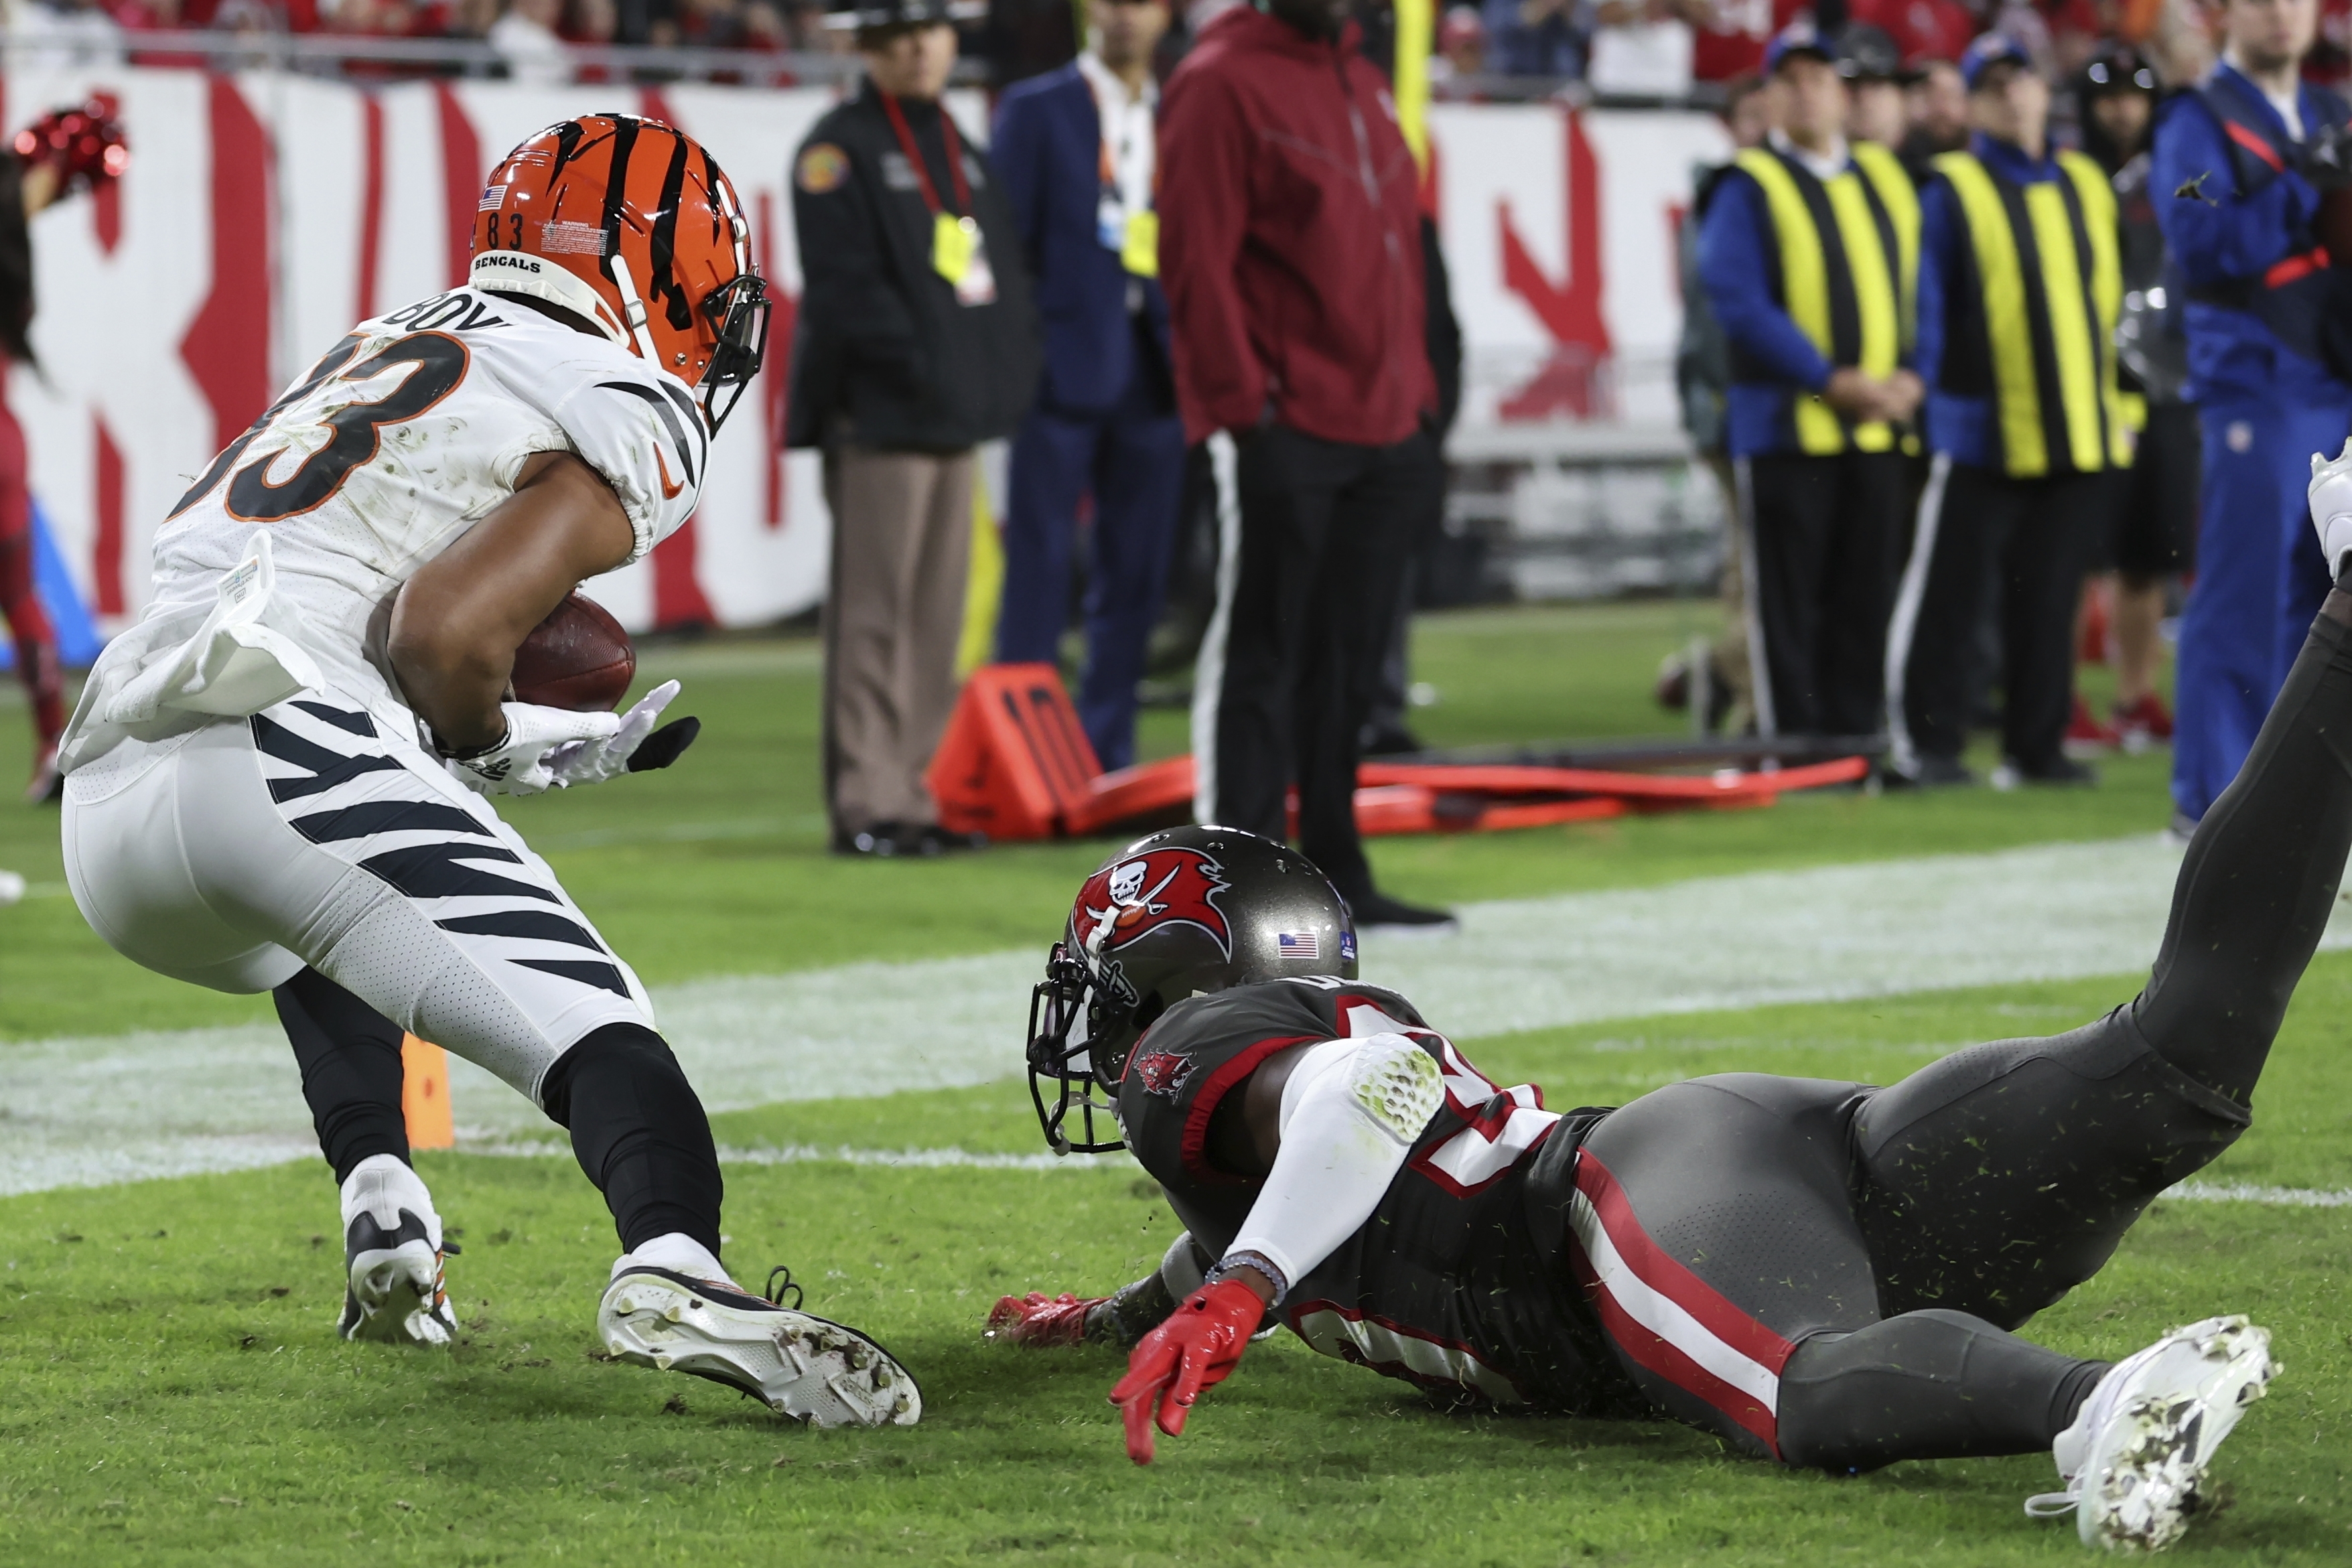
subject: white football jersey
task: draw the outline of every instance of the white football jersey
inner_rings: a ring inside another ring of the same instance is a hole
[[[360,324],[298,381],[192,484],[153,540],[154,594],[142,626],[210,607],[224,580],[249,554],[256,530],[268,530],[279,594],[299,612],[299,641],[335,687],[397,722],[403,709],[383,653],[391,605],[403,583],[510,494],[524,460],[542,451],[573,452],[611,483],[636,533],[633,561],[680,526],[693,510],[708,456],[709,434],[690,391],[621,346],[572,329],[513,299],[463,287]]]

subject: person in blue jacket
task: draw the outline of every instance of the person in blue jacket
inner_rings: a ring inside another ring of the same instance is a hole
[[[1922,391],[1908,364],[1919,213],[1912,183],[1891,150],[1844,136],[1848,100],[1831,40],[1805,21],[1777,34],[1765,56],[1775,122],[1763,145],[1744,150],[1706,189],[1697,252],[1705,298],[1727,340],[1730,382],[1724,402],[1747,591],[1755,717],[1759,734],[1850,738],[1875,734],[1883,716],[1885,640],[1908,486],[1901,439]]]
[[[2115,473],[2128,466],[2131,451],[2117,384],[2115,335],[2122,292],[2116,194],[2105,171],[2083,153],[2052,147],[2048,135],[2049,87],[2015,39],[1987,33],[1971,44],[1960,61],[1973,129],[1968,149],[1939,155],[1922,195],[1916,364],[1927,386],[1927,436],[1933,455],[1888,638],[1889,725],[1896,771],[1918,783],[1961,782],[1970,701],[1968,663],[1991,580],[2000,583],[2003,757],[1991,779],[1995,786],[2089,784],[2095,776],[2063,753],[2073,690],[2073,628],[2084,566],[2105,528]]]
[[[2201,413],[2204,481],[2197,574],[2179,636],[2173,785],[2176,831],[2190,831],[2238,771],[2330,582],[2303,517],[2309,461],[2315,452],[2334,455],[2352,429],[2352,379],[2327,340],[2343,327],[2344,295],[2314,232],[2329,160],[2347,111],[2334,95],[2298,79],[2315,31],[2316,0],[2228,0],[2220,8],[2223,57],[2205,87],[2168,101],[2155,132],[2153,180],[2159,226],[2189,286],[2185,312],[2191,395]]]
[[[1164,0],[1088,0],[1089,46],[1072,64],[1008,89],[996,115],[991,155],[1016,216],[1045,331],[1045,369],[1036,401],[1012,444],[1003,591],[995,648],[1000,662],[1055,662],[1069,612],[1070,576],[1082,503],[1092,498],[1091,568],[1084,601],[1087,656],[1076,707],[1098,760],[1107,770],[1131,763],[1138,695],[1150,635],[1166,595],[1186,449],[1171,380],[1167,303],[1157,278],[1155,89],[1150,63],[1171,18]]]

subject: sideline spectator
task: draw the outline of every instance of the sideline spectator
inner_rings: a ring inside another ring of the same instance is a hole
[[[819,119],[795,156],[792,183],[803,285],[792,353],[785,443],[822,450],[834,533],[825,623],[825,782],[835,853],[883,856],[972,847],[972,839],[941,829],[923,776],[953,706],[973,517],[976,444],[1010,434],[1027,407],[1037,371],[1034,320],[1018,228],[987,159],[961,135],[939,101],[957,54],[948,0],[872,1],[833,18],[855,29],[865,74],[854,96]]]
[[[1869,23],[1850,23],[1837,37],[1838,71],[1846,83],[1849,105],[1846,133],[1853,141],[1874,142],[1893,152],[1902,146],[1908,131],[1908,103],[1900,57],[1891,38],[1881,29]]]
[[[1500,75],[1549,78],[1576,78],[1583,76],[1588,38],[1578,16],[1582,0],[1485,0],[1490,68]]]
[[[1018,84],[1003,95],[991,143],[1044,308],[1045,368],[1037,399],[1012,444],[1003,594],[996,634],[999,661],[1055,663],[1069,611],[1069,580],[1081,504],[1092,497],[1090,568],[1084,601],[1087,655],[1076,707],[1099,763],[1108,770],[1131,764],[1135,719],[1148,641],[1165,598],[1186,449],[1169,369],[1168,307],[1158,279],[1154,52],[1171,20],[1164,0],[1088,0],[1089,46],[1071,65]]]
[[[1693,81],[1693,28],[1679,15],[1685,6],[1678,0],[1597,0],[1590,11],[1593,27],[1589,46],[1585,77],[1593,92],[1622,97],[1679,99],[1688,94]]]
[[[1474,85],[1486,71],[1487,28],[1480,11],[1473,5],[1455,5],[1445,10],[1437,29],[1435,56],[1430,63],[1430,80],[1433,95],[1447,99],[1465,99],[1475,92]]]
[[[1932,161],[1944,153],[1966,150],[1969,132],[1968,93],[1958,67],[1944,57],[1927,61],[1909,91],[1908,130],[1898,153],[1916,183],[1923,186],[1933,175]]]
[[[1693,29],[1692,75],[1696,81],[1726,83],[1743,78],[1763,78],[1766,47],[1779,32],[1812,10],[1808,0],[1675,0],[1675,9]]]
[[[568,48],[555,30],[562,18],[564,0],[510,0],[507,9],[488,30],[487,40],[507,63],[509,78],[520,83],[541,86],[567,84],[572,76]]]
[[[1913,186],[1890,152],[1843,136],[1848,98],[1828,40],[1806,21],[1782,30],[1766,54],[1775,123],[1765,146],[1746,150],[1711,188],[1699,243],[1706,297],[1731,347],[1727,420],[1746,559],[1757,728],[1763,737],[1875,735],[1883,716],[1885,632],[1907,487],[1898,433],[1920,401],[1905,329],[1914,286],[1908,267],[1918,214]]]
[[[2115,45],[2087,65],[2074,85],[2084,151],[2108,171],[2117,195],[2123,304],[2117,330],[2119,390],[2125,423],[2136,435],[2131,468],[2120,477],[2104,564],[2116,573],[2110,631],[2117,696],[2109,722],[2099,726],[2077,695],[2069,736],[2134,747],[2171,738],[2174,724],[2156,685],[2164,650],[2160,631],[2169,579],[2193,570],[2200,483],[2200,433],[2196,408],[2185,401],[2187,347],[2181,325],[2183,282],[2168,257],[2156,215],[2161,193],[2154,184],[2148,141],[2159,83],[2152,65],[2130,46]]]
[[[2224,40],[2222,60],[2203,89],[2173,99],[2159,116],[2153,165],[2157,191],[2189,193],[2158,204],[2158,219],[2189,286],[2186,319],[2192,394],[2200,413],[2204,486],[2198,579],[2186,607],[2179,652],[2173,789],[2177,830],[2189,832],[2236,775],[2303,638],[2290,628],[2328,592],[2328,575],[2305,515],[2310,455],[2336,455],[2352,426],[2352,357],[2344,276],[2315,258],[2322,182],[2339,178],[2314,164],[2316,149],[2341,150],[2346,106],[2332,94],[2299,81],[2299,68],[2314,40],[2315,0],[2227,0],[2218,12]]]
[[[1450,917],[1377,893],[1353,816],[1359,740],[1409,541],[1443,478],[1426,427],[1437,392],[1428,359],[1416,166],[1399,130],[1386,81],[1356,50],[1357,31],[1334,0],[1265,0],[1269,10],[1233,9],[1213,21],[1168,84],[1161,120],[1163,277],[1171,305],[1176,385],[1190,438],[1227,432],[1238,445],[1239,528],[1222,560],[1219,605],[1197,669],[1193,732],[1199,818],[1283,839],[1287,787],[1297,784],[1300,845],[1348,901],[1358,926],[1444,924]]]
[[[1894,40],[1906,66],[1916,70],[1932,61],[1956,61],[1984,24],[1979,11],[1967,0],[1851,0],[1846,9],[1849,21],[1866,23],[1885,30]],[[1955,98],[1958,96],[1955,76]]]
[[[1961,63],[1976,129],[1968,152],[1942,155],[1922,198],[1916,363],[1927,387],[1927,437],[1934,458],[1888,642],[1889,710],[1895,772],[1921,786],[1973,782],[1961,759],[1969,720],[1967,652],[1997,572],[2002,631],[2003,757],[1994,785],[2095,783],[2095,773],[2063,751],[2070,708],[2074,617],[2085,560],[2113,498],[2111,472],[2130,460],[2116,393],[2114,335],[2122,280],[2112,246],[2073,239],[2115,233],[2116,200],[2105,173],[2088,157],[2048,145],[2049,88],[2017,41],[1990,33],[1973,43]]]

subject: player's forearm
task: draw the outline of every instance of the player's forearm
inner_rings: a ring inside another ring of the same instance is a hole
[[[1369,1219],[1409,1156],[1412,1144],[1444,1103],[1443,1082],[1433,1059],[1403,1036],[1390,1034],[1331,1042],[1314,1051],[1295,1069],[1285,1089],[1280,1146],[1257,1198],[1220,1265],[1221,1274],[1244,1282],[1272,1306],[1298,1281],[1332,1254]]]
[[[516,651],[530,632],[579,582],[626,560],[634,549],[634,530],[614,491],[592,468],[569,454],[545,453],[526,462],[514,492],[440,555],[414,574],[394,602],[386,651],[405,699],[445,748],[456,753],[496,744],[507,730],[501,706]]]
[[[425,722],[441,748],[455,755],[496,744],[507,731],[502,705],[516,646],[505,647],[502,656],[494,644],[462,636],[412,636],[391,643],[391,657],[402,692],[412,709]]]

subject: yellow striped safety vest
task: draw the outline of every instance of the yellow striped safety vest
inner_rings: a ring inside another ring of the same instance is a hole
[[[1974,290],[1979,304],[2005,473],[2020,478],[2128,466],[2131,452],[2126,414],[2118,392],[2114,342],[2122,294],[2116,197],[2105,173],[2087,156],[2063,150],[2055,154],[2063,178],[2021,186],[1997,175],[1971,152],[1950,152],[1933,161],[1957,196],[1968,235],[1970,266],[1965,277],[1951,279],[1946,292]]]
[[[1920,223],[1918,201],[1909,178],[1893,153],[1873,142],[1852,143],[1853,166],[1823,183],[1802,166],[1766,147],[1742,151],[1734,162],[1761,188],[1776,241],[1779,301],[1798,328],[1831,362],[1883,377],[1895,370],[1912,344]],[[1896,434],[1885,422],[1851,423],[1842,418],[1817,393],[1798,392],[1791,403],[1798,448],[1806,455],[1829,455],[1846,450],[1893,451]]]

